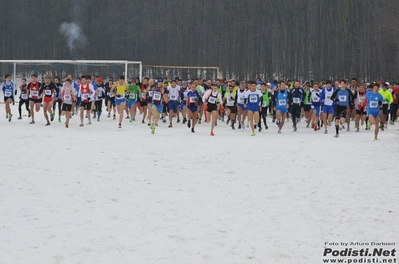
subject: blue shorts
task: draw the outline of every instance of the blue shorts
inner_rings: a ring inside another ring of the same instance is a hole
[[[126,102],[126,98],[115,98],[115,103],[117,106],[121,104],[121,103],[125,103]]]
[[[168,105],[169,111],[173,111],[173,113],[177,113],[178,109],[178,101],[174,100],[170,100],[168,103]]]
[[[152,109],[154,106],[157,110],[158,114],[161,114],[163,111],[163,104],[161,104],[157,105],[152,103],[151,106],[152,104]]]
[[[244,107],[244,104],[237,103],[239,104],[236,105],[242,108],[242,111],[246,111],[247,109],[247,107]]]
[[[279,111],[283,114],[288,112],[288,109],[285,107],[278,107],[277,106],[276,111]]]
[[[380,111],[367,111],[367,116],[373,115],[374,119],[375,118],[380,116]]]
[[[316,111],[316,117],[319,117],[320,115],[321,106],[319,105],[312,105],[311,108],[313,111]]]
[[[133,107],[131,106],[136,106],[137,105],[137,101],[135,100],[129,100],[128,103],[128,107],[129,109]]]
[[[192,112],[197,112],[198,111],[198,107],[196,106],[187,106],[186,108]]]
[[[334,107],[333,105],[329,106],[331,105],[324,105],[323,109],[323,113],[328,114],[334,114]]]
[[[180,105],[180,110],[183,111],[185,104],[186,106],[186,101],[183,101]]]
[[[247,110],[254,112],[259,112],[259,106],[255,105],[248,105]]]

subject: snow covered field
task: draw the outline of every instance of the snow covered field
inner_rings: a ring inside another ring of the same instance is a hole
[[[233,131],[222,122],[216,128],[214,137],[209,136],[209,124],[197,125],[195,135],[183,124],[175,124],[172,129],[161,123],[153,136],[149,128],[138,121],[132,124],[124,121],[122,130],[118,131],[117,122],[103,116],[101,122],[94,121],[93,125],[79,128],[78,117],[73,117],[69,130],[56,120],[47,128],[42,113],[36,114],[36,125],[29,125],[29,119],[17,120],[17,105],[12,107],[14,118],[10,124],[5,118],[4,104],[0,104],[0,130],[2,135],[0,185],[0,264],[140,263],[210,263],[214,264],[235,263],[272,263],[314,264],[321,263],[326,242],[399,242],[397,227],[399,216],[399,193],[397,169],[399,123],[380,133],[378,141],[374,141],[373,132],[362,129],[360,133],[343,132],[338,139],[333,138],[333,127],[328,135],[305,128],[304,122],[299,124],[298,132],[292,132],[291,123],[285,126],[281,135],[277,134],[277,126],[269,122],[269,129],[251,137],[249,129]]]

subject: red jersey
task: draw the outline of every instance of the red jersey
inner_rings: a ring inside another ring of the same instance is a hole
[[[40,94],[39,93],[41,85],[42,84],[38,82],[37,81],[34,85],[31,81],[28,85],[29,94],[29,98],[35,99],[39,99]]]

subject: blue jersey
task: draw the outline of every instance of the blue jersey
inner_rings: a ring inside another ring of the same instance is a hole
[[[198,103],[201,98],[201,96],[197,90],[193,91],[191,89],[188,93],[187,91],[187,106],[189,106],[193,107],[198,106]]]
[[[288,104],[288,92],[287,90],[281,91],[283,90],[278,90],[276,96],[276,108],[286,108],[286,107]]]
[[[56,85],[58,89],[58,94],[55,96],[59,99],[62,99],[62,95],[61,90],[63,86],[61,83],[57,83]]]
[[[302,102],[304,98],[305,94],[302,88],[294,88],[290,90],[291,98],[291,104],[294,105],[301,105]]]
[[[320,92],[321,102],[325,105],[331,106],[335,104],[334,103],[331,99],[331,97],[335,90],[333,87],[330,87],[330,89],[324,87],[321,93]]]
[[[244,95],[245,99],[247,103],[247,107],[255,107],[259,108],[261,101],[261,99],[263,95],[260,90],[250,91],[252,90],[247,90]]]
[[[348,89],[347,88],[343,90],[341,89],[336,90],[333,94],[331,98],[337,105],[342,106],[349,106],[352,101],[352,92]]]
[[[97,86],[96,82],[92,81],[91,83],[92,83],[94,90],[97,90],[98,86]]]
[[[3,86],[2,88],[4,97],[11,97],[13,95],[14,91],[14,83],[12,82],[6,83],[8,82],[3,82]]]
[[[321,99],[320,90],[315,90],[311,91],[311,102],[313,106],[320,106],[321,104]]]
[[[79,85],[75,82],[73,82],[72,85],[75,89],[75,91],[76,93],[74,94],[78,94],[79,92]]]
[[[384,102],[384,100],[383,96],[379,93],[374,94],[373,92],[369,92],[366,94],[367,104],[367,112],[372,113],[379,112],[380,108],[379,110],[380,105]]]

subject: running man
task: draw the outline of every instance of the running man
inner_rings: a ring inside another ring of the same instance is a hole
[[[178,110],[179,104],[179,100],[180,88],[175,80],[172,80],[171,82],[171,86],[169,86],[167,87],[168,99],[169,119],[170,123],[168,127],[171,128],[172,126],[173,115],[177,115],[177,120],[178,124],[180,122],[179,117]]]
[[[248,118],[252,132],[251,136],[255,136],[255,131],[254,120],[256,125],[259,123],[259,111],[261,107],[263,100],[263,95],[261,91],[256,88],[257,83],[254,81],[250,81],[250,89],[246,91],[245,96],[244,107],[247,107],[248,111]]]
[[[12,116],[10,104],[12,103],[14,94],[14,88],[15,88],[14,84],[11,80],[11,76],[10,74],[6,74],[5,76],[5,80],[3,83],[2,88],[4,99],[6,115],[6,119],[7,118],[9,122],[11,122]]]
[[[287,90],[286,89],[286,85],[285,81],[281,81],[280,84],[280,88],[276,91],[275,100],[275,109],[277,117],[276,124],[277,126],[278,124],[278,133],[282,134],[281,133],[281,130],[284,125],[289,106],[289,94]]]
[[[268,128],[266,120],[267,116],[267,112],[269,108],[270,104],[272,100],[271,98],[272,96],[269,91],[267,87],[266,83],[263,82],[261,85],[262,101],[260,116],[258,124],[259,130],[260,133],[262,131],[262,127],[261,124],[263,119],[264,126],[267,131]]]
[[[333,94],[332,93],[331,99],[335,104],[335,108],[334,113],[335,121],[336,135],[333,137],[338,138],[339,136],[339,128],[340,122],[344,124],[346,122],[347,114],[347,110],[350,109],[351,105],[353,101],[353,95],[350,89],[346,87],[346,81],[341,79],[340,84],[340,89],[336,89]]]
[[[78,126],[82,127],[85,125],[83,124],[84,118],[84,113],[86,110],[86,115],[89,120],[90,121],[86,124],[91,126],[91,110],[92,100],[94,99],[95,93],[94,87],[92,85],[90,80],[88,80],[86,76],[82,76],[81,78],[81,82],[79,90],[79,94],[78,96],[80,99],[81,104],[80,105],[80,118],[81,124]]]
[[[159,119],[161,114],[162,114],[163,108],[163,92],[162,94],[163,79],[159,77],[156,87],[152,89],[152,107],[151,105],[152,113],[152,119],[150,120],[151,124],[150,126],[151,130],[151,133],[154,134],[155,132],[155,127],[158,126]]]
[[[53,109],[53,113],[55,113],[55,109],[57,104],[58,104],[58,122],[62,122],[61,121],[62,103],[61,90],[63,86],[64,85],[60,82],[60,78],[58,77],[54,77],[54,83],[57,88],[56,92],[54,96]]]
[[[368,92],[365,96],[367,100],[367,115],[369,119],[370,125],[375,125],[375,130],[374,132],[375,138],[373,139],[378,140],[379,127],[378,125],[380,121],[380,108],[385,100],[384,100],[383,96],[379,93],[379,88],[378,84],[374,84],[373,86],[373,90],[372,92]]]
[[[202,99],[200,93],[196,90],[197,86],[194,82],[192,83],[191,84],[191,88],[192,89],[187,92],[187,114],[188,120],[187,124],[188,128],[191,128],[191,133],[195,133],[194,127],[195,127],[198,114],[198,108],[199,102],[203,100]],[[192,128],[191,126],[192,123]]]
[[[205,93],[203,97],[204,109],[206,112],[206,121],[207,123],[211,122],[211,128],[210,135],[214,137],[214,128],[218,118],[218,110],[220,106],[220,102],[222,102],[222,98],[220,93],[218,91],[218,87],[216,83],[212,83],[211,85],[211,89],[208,89]]]
[[[115,97],[115,102],[119,116],[119,121],[118,128],[121,128],[121,123],[122,125],[123,118],[126,102],[126,93],[128,90],[128,86],[126,82],[125,81],[125,76],[121,75],[116,83],[114,83],[112,87],[111,92]]]
[[[61,94],[62,102],[62,116],[66,117],[65,127],[68,128],[69,126],[69,122],[71,117],[72,105],[73,102],[76,101],[76,96],[74,87],[72,85],[72,80],[68,78],[65,81],[65,85],[60,93]]]
[[[239,124],[238,129],[245,129],[245,125],[244,125],[246,117],[247,117],[247,109],[244,105],[246,89],[246,83],[241,81],[239,89],[237,92],[237,111],[238,115],[237,116]]]
[[[300,86],[300,82],[299,81],[295,81],[294,83],[294,87],[295,88],[291,89],[289,99],[290,107],[292,118],[294,130],[294,132],[297,131],[297,123],[299,122],[301,115],[303,100],[305,96],[305,92],[303,90]]]
[[[311,93],[311,97],[312,103],[311,107],[312,117],[312,128],[316,131],[320,130],[320,120],[321,100],[320,92],[319,87],[319,83],[315,82],[314,81],[313,88],[313,89]]]
[[[50,124],[51,119],[51,123],[54,119],[54,115],[55,115],[52,111],[52,107],[55,96],[58,92],[58,88],[57,87],[51,80],[49,76],[46,76],[45,79],[44,83],[42,83],[39,93],[40,94],[42,99],[43,99],[43,114],[47,122],[45,126],[49,126]],[[50,114],[50,120],[49,120],[48,112]]]
[[[150,78],[146,77],[143,80],[143,84],[142,84],[140,89],[141,89],[140,105],[140,114],[144,115],[143,116],[142,119],[142,123],[145,124],[145,119],[147,115],[147,104],[148,106],[147,99],[146,100],[147,96],[148,89],[147,91],[149,79]]]
[[[19,87],[20,91],[19,103],[18,107],[19,113],[19,118],[17,119],[21,120],[22,118],[22,105],[26,104],[25,105],[26,109],[28,113],[28,117],[30,117],[29,101],[28,96],[28,87],[25,78],[22,78],[22,85]]]
[[[130,120],[129,122],[131,123],[136,120],[135,119],[137,111],[137,102],[141,97],[141,91],[139,86],[135,84],[130,84],[128,87],[128,93],[129,91],[128,100],[128,107],[130,115]]]
[[[356,117],[355,122],[356,132],[357,132],[361,131],[359,129],[360,119],[362,127],[365,121],[366,121],[367,111],[367,106],[366,93],[365,86],[366,85],[363,84],[359,85],[357,91],[354,96],[355,105],[356,111]]]
[[[114,85],[113,79],[109,79],[109,80],[105,88],[106,92],[106,99],[107,111],[108,113],[107,118],[110,118],[111,114],[111,110],[113,113],[113,120],[117,119],[116,118],[116,111],[115,98],[114,93],[111,93],[111,90]]]
[[[187,101],[187,93],[189,90],[187,87],[187,83],[185,80],[182,84],[180,91],[180,100],[181,104],[180,106],[180,110],[182,114],[183,119],[183,123],[184,125],[187,121],[186,107]]]
[[[383,132],[385,127],[386,129],[387,127],[387,116],[388,112],[389,104],[393,103],[393,99],[392,94],[388,89],[388,85],[384,83],[383,86],[383,87],[379,92],[382,96],[384,99],[384,101],[381,107],[381,111],[380,116],[381,116],[380,121],[380,127]],[[374,92],[374,87],[373,90]]]
[[[328,132],[328,127],[331,126],[332,119],[334,114],[334,103],[331,99],[331,97],[335,90],[332,86],[332,83],[329,79],[326,83],[326,87],[324,87],[320,95],[321,99],[321,103],[323,104],[323,110],[322,117],[324,125],[326,135]]]
[[[103,100],[106,96],[105,85],[104,87],[103,81],[101,77],[97,77],[99,78],[96,78],[96,83],[97,89],[95,89],[95,99],[94,97],[95,103],[94,102],[95,107],[95,111],[94,115],[95,117],[97,112],[97,120],[99,123],[102,112]]]
[[[30,101],[29,104],[30,104],[31,122],[28,124],[35,124],[34,116],[35,112],[39,112],[40,108],[41,100],[42,102],[41,97],[39,93],[41,85],[41,83],[37,81],[37,75],[32,73],[31,77],[31,81],[28,85],[28,97]]]
[[[238,93],[234,92],[234,85],[230,84],[227,90],[224,95],[223,102],[225,104],[226,108],[226,114],[228,118],[226,122],[227,126],[231,121],[231,126],[234,131],[235,127],[236,126],[234,126],[236,118],[237,110],[237,94]]]

